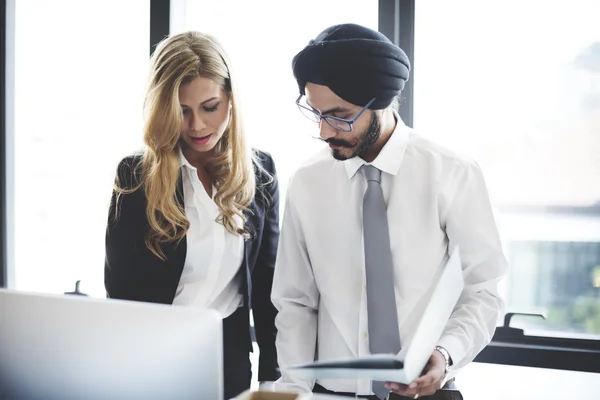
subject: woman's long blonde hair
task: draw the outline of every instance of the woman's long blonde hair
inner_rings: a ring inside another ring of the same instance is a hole
[[[228,57],[219,43],[211,36],[197,32],[185,32],[168,38],[160,42],[151,58],[150,80],[147,87],[144,105],[145,122],[144,131],[145,150],[142,157],[139,185],[131,189],[121,188],[116,184],[119,196],[143,188],[147,202],[146,213],[150,228],[145,240],[146,246],[158,257],[164,260],[163,243],[179,242],[185,235],[190,225],[183,208],[177,200],[177,187],[180,174],[180,163],[178,148],[183,120],[179,97],[179,87],[198,77],[205,77],[217,83],[228,93],[231,106],[231,114],[229,124],[222,137],[213,150],[206,167],[216,188],[214,199],[221,211],[217,220],[231,233],[245,236],[249,234],[244,227],[246,219],[243,213],[251,203],[255,192],[255,177],[253,165],[253,155],[247,144],[242,125],[235,85]],[[234,219],[237,214],[241,219],[241,225]]]

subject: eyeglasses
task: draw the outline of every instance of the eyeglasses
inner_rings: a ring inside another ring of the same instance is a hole
[[[355,117],[350,120],[328,115],[323,115],[308,105],[300,104],[303,96],[301,93],[296,102],[296,104],[304,116],[305,116],[312,121],[318,123],[322,120],[324,120],[332,127],[337,130],[345,132],[350,132],[352,129],[355,122],[368,108],[376,99],[376,98],[371,99],[358,113]]]

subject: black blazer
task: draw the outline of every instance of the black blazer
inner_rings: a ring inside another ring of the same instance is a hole
[[[184,265],[187,249],[185,237],[179,244],[169,244],[162,246],[167,261],[161,260],[145,247],[144,239],[149,225],[146,215],[146,198],[142,188],[130,194],[122,195],[119,204],[118,220],[114,218],[116,194],[113,190],[106,235],[105,286],[109,298],[172,304]],[[245,243],[243,259],[240,272],[243,276],[242,290],[249,329],[242,335],[251,352],[252,346],[249,317],[249,310],[253,310],[256,339],[260,349],[258,381],[271,381],[278,378],[275,342],[276,332],[274,321],[277,312],[270,299],[279,234],[279,201],[278,184],[274,162],[268,153],[254,151],[258,159],[271,178],[255,167],[257,186],[254,200],[245,214],[247,218],[246,226],[252,235]],[[121,160],[117,171],[121,187],[129,188],[137,184],[141,175],[141,155],[134,155]],[[180,175],[177,192],[177,200],[183,207],[183,187]]]

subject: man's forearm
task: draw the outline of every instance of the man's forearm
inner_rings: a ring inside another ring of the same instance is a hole
[[[315,358],[317,331],[317,311],[310,308],[301,306],[297,304],[282,305],[276,319],[277,335],[276,344],[281,375],[284,382],[298,384],[311,391],[315,381],[306,381],[298,379],[286,371],[286,368],[297,365],[313,362]]]
[[[490,341],[493,335],[499,315],[503,308],[503,302],[499,297],[488,291],[484,290],[468,296],[463,296],[451,317],[438,344],[447,350],[453,362],[453,368],[460,368],[471,362],[476,356]]]

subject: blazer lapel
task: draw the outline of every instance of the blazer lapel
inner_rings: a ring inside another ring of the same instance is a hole
[[[254,245],[258,233],[254,221],[256,210],[255,211],[256,205],[254,199],[246,211],[243,212],[246,218],[245,227],[249,233],[250,237],[244,241],[244,258],[242,262],[242,266],[245,270],[245,292],[248,306],[251,307],[250,300],[251,302],[252,285],[251,272],[252,274],[251,262],[253,255]]]
[[[187,238],[185,235],[176,247],[172,250],[174,251],[172,264],[176,272],[177,280],[176,285],[178,285],[184,266],[187,255]],[[183,185],[183,181],[180,168],[179,180],[178,180],[176,190],[176,199],[179,205],[185,210],[184,198]]]

